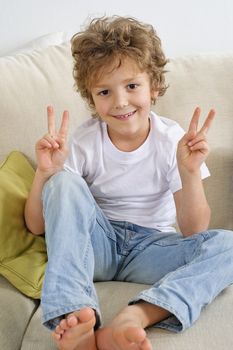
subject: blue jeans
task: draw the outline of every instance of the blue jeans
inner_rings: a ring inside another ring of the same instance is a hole
[[[111,280],[133,282],[152,285],[134,297],[128,304],[136,303],[141,300],[157,305],[171,312],[172,316],[154,326],[168,329],[177,332],[182,331],[191,326],[198,318],[203,307],[210,303],[221,291],[233,282],[233,232],[222,230],[211,230],[190,236],[186,238],[177,233],[165,233],[154,229],[142,227],[128,222],[109,221],[96,203],[85,181],[78,175],[62,171],[49,179],[43,190],[43,201],[48,259],[41,300],[43,315],[43,323],[49,328],[53,330],[64,315],[87,306],[93,308],[96,312],[98,328],[100,323],[101,315],[93,281],[106,281]]]

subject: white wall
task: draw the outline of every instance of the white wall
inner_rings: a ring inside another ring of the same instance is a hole
[[[0,56],[10,52],[29,41],[37,37],[50,32],[63,31],[67,32],[68,37],[80,30],[80,26],[84,23],[88,16],[92,17],[106,14],[129,15],[150,23],[156,28],[158,33],[162,40],[165,52],[169,57],[173,56],[203,52],[220,52],[233,51],[233,0],[113,0],[4,0],[0,0]]]

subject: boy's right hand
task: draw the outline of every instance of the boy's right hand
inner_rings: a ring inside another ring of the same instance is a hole
[[[48,178],[59,171],[63,169],[64,163],[68,153],[67,139],[68,131],[68,127],[69,115],[68,111],[64,111],[60,128],[58,132],[56,131],[55,124],[55,117],[54,110],[52,106],[47,106],[48,128],[48,133],[43,136],[36,144],[37,169],[44,177]]]

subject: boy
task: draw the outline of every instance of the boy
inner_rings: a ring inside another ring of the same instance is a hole
[[[30,194],[25,207],[25,218],[29,229],[35,234],[46,233],[48,261],[42,294],[43,321],[46,326],[53,330],[53,337],[60,350],[123,350],[132,349],[151,350],[152,346],[143,328],[154,325],[178,332],[190,327],[197,319],[203,306],[209,303],[233,281],[233,236],[231,231],[215,230],[207,231],[210,218],[210,212],[201,181],[210,174],[204,163],[210,151],[206,136],[215,115],[214,109],[210,111],[202,127],[198,130],[200,108],[196,107],[187,134],[173,121],[156,115],[150,111],[152,103],[165,93],[164,70],[166,60],[162,51],[160,41],[152,27],[130,18],[113,17],[96,19],[85,30],[72,38],[72,51],[74,59],[74,76],[78,91],[89,104],[94,116],[81,126],[74,134],[67,151],[68,111],[64,112],[60,130],[56,133],[53,107],[48,107],[48,132],[36,145],[36,150],[38,165]],[[150,284],[151,288],[139,293],[105,328],[100,328],[100,312],[93,281],[118,280]],[[175,233],[172,227],[176,217],[182,234]]]

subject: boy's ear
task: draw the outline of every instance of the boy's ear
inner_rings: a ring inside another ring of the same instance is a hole
[[[158,95],[159,95],[159,91],[155,89],[154,88],[151,92],[151,98],[153,99],[157,99]]]
[[[158,96],[159,95],[159,91],[154,89],[151,91],[151,100],[152,104],[155,104]]]

